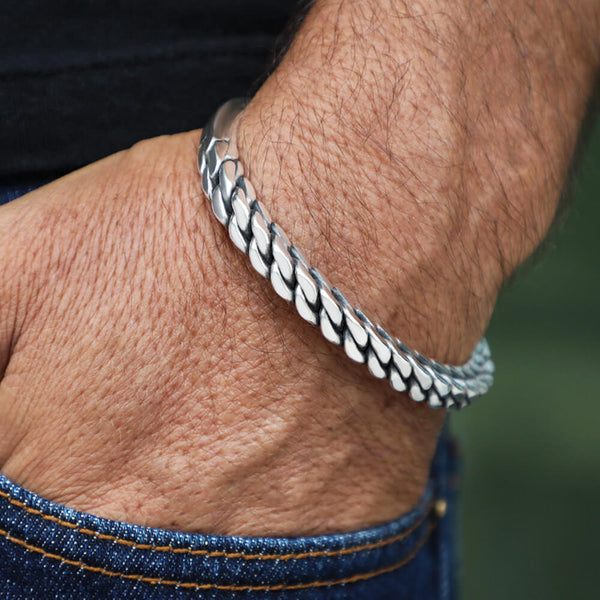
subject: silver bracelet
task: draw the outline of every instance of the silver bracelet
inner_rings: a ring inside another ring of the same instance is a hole
[[[232,242],[248,256],[255,270],[270,281],[277,294],[295,305],[300,317],[320,328],[324,337],[336,345],[342,345],[348,357],[359,363],[365,363],[376,378],[388,378],[393,388],[399,392],[406,392],[415,402],[427,402],[431,408],[464,408],[475,398],[485,394],[493,383],[494,366],[487,341],[482,337],[466,364],[459,366],[442,364],[406,347],[399,339],[393,338],[380,326],[371,322],[360,309],[351,305],[337,288],[330,286],[317,269],[308,265],[299,250],[292,245],[283,230],[273,222],[264,206],[257,198],[251,182],[246,178],[236,150],[231,129],[235,119],[245,106],[245,100],[233,99],[221,106],[203,130],[199,147],[198,160],[203,189],[217,218],[227,229]]]

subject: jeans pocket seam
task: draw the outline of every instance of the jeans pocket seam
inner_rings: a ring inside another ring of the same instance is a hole
[[[0,491],[0,497],[4,497],[12,505],[26,512],[63,527],[69,528],[82,534],[100,540],[110,541],[134,549],[194,556],[204,556],[210,558],[220,558],[263,561],[275,560],[282,561],[301,560],[315,558],[334,557],[365,552],[385,547],[408,538],[415,531],[419,528],[434,510],[434,501],[428,504],[420,517],[409,527],[398,533],[375,542],[331,550],[321,550],[280,554],[253,554],[241,552],[233,552],[188,548],[184,547],[179,548],[168,545],[161,546],[145,543],[141,543],[82,527],[76,524],[46,513],[38,509],[33,508],[14,498],[4,491]]]
[[[342,579],[334,580],[313,581],[306,583],[263,585],[235,585],[211,583],[202,583],[190,581],[178,581],[108,570],[103,567],[89,565],[81,561],[71,560],[57,554],[48,552],[42,548],[12,535],[7,531],[0,528],[0,535],[9,541],[30,551],[65,564],[106,576],[142,582],[154,585],[170,586],[184,589],[203,590],[213,590],[239,592],[252,591],[288,591],[345,585],[367,580],[396,571],[408,564],[414,559],[427,542],[437,523],[437,519],[432,519],[425,531],[418,540],[410,553],[405,556],[399,561],[377,570],[359,573]]]

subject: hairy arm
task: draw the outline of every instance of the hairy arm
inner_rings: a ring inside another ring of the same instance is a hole
[[[411,508],[421,494],[444,415],[411,402],[349,361],[280,301],[235,251],[201,199],[194,163],[198,132],[147,141],[46,186],[0,211],[2,270],[0,365],[6,368],[0,388],[0,463],[5,474],[53,499],[104,516],[158,526],[217,533],[291,535],[348,530],[384,522]],[[280,65],[260,89],[238,123],[240,155],[262,200],[307,258],[375,320],[415,349],[442,361],[463,362],[485,330],[501,284],[541,241],[554,214],[599,60],[600,8],[598,1],[455,1],[319,0],[312,7]]]
[[[263,196],[270,200],[276,215],[313,254],[315,265],[327,265],[373,313],[419,349],[442,360],[463,361],[485,329],[500,285],[540,242],[552,221],[598,62],[598,3],[530,2],[353,1],[317,3],[278,70],[256,95],[241,124],[241,150]]]

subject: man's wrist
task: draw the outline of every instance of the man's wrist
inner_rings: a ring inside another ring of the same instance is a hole
[[[552,220],[598,59],[597,47],[573,39],[583,12],[556,24],[560,6],[541,2],[536,20],[520,3],[490,3],[490,12],[469,13],[460,2],[448,14],[435,12],[432,2],[423,2],[422,11],[402,4],[384,23],[379,21],[377,1],[347,3],[325,0],[316,4],[283,62],[251,102],[238,127],[241,156],[261,199],[294,241],[335,285],[341,281],[352,299],[409,345],[442,361],[463,362],[484,331],[501,285],[542,239]],[[570,73],[556,73],[573,52],[579,60]],[[545,38],[545,28],[551,25],[566,49]],[[486,31],[486,45],[476,36]],[[522,77],[530,69],[529,83]]]

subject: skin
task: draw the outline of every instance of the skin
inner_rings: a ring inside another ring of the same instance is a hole
[[[234,248],[201,195],[195,160],[200,131],[146,140],[0,207],[0,464],[7,477],[52,500],[105,517],[178,530],[244,535],[302,535],[345,531],[387,522],[414,506],[423,490],[444,415],[411,401],[348,360],[282,302]],[[238,145],[250,179],[275,219],[320,270],[370,316],[414,348],[441,361],[463,362],[484,332],[501,285],[542,240],[553,218],[599,61],[600,5],[595,1],[444,1],[324,0],[315,3],[277,70],[269,77],[238,122]]]

